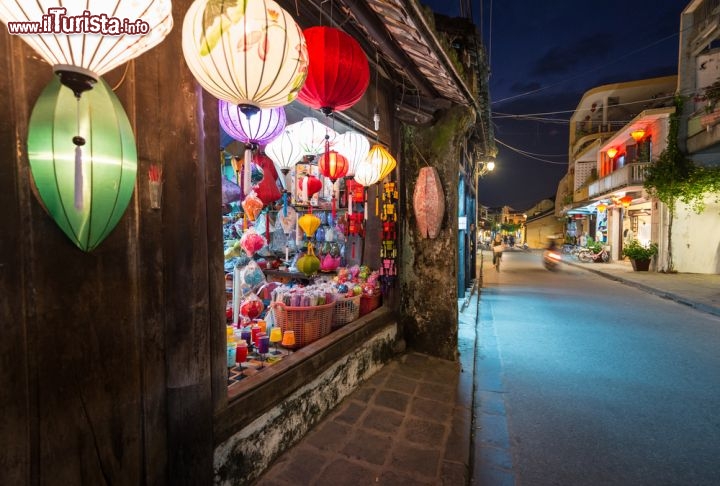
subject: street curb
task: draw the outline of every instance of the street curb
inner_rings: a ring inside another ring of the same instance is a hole
[[[649,293],[690,307],[702,312],[720,317],[720,308],[700,303],[674,293],[665,291],[615,275],[604,272],[601,270],[594,269],[578,263],[571,262],[563,259],[562,263],[591,272],[612,280],[617,281],[626,285],[635,287]]]

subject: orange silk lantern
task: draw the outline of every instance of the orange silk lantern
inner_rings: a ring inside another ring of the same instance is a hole
[[[332,214],[333,220],[336,216],[336,207],[335,184],[338,178],[344,177],[347,173],[349,165],[348,161],[344,156],[333,150],[329,150],[322,154],[318,160],[318,167],[322,175],[329,178],[333,184],[332,207]]]

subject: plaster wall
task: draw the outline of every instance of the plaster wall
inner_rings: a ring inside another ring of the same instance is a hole
[[[718,216],[720,212],[720,205],[714,201],[714,197],[707,197],[705,210],[701,214],[697,214],[691,209],[682,203],[678,204],[677,211],[673,224],[672,245],[674,266],[678,272],[715,274],[720,273],[720,225],[718,225]]]

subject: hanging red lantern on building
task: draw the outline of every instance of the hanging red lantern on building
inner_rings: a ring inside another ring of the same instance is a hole
[[[335,182],[340,178],[344,177],[347,173],[349,165],[348,161],[344,156],[333,150],[329,150],[320,156],[318,160],[318,167],[322,175],[330,179],[333,185],[332,206],[332,217],[335,218],[336,214]]]
[[[304,30],[303,34],[307,44],[309,65],[305,83],[298,94],[298,101],[314,109],[319,109],[327,116],[334,111],[342,111],[352,106],[361,99],[369,84],[370,75],[367,57],[357,41],[351,36],[336,28],[321,26],[315,26]]]

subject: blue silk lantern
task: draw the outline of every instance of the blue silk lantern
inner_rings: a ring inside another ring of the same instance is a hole
[[[134,136],[129,120],[119,100],[108,85],[101,78],[94,88],[78,98],[57,79],[53,79],[44,90],[33,108],[28,131],[28,155],[31,171],[39,197],[46,210],[66,235],[82,250],[87,252],[96,248],[114,228],[124,213],[131,198],[136,179],[137,167],[137,155]],[[76,174],[76,146],[72,140],[78,135],[84,138],[80,173]]]

